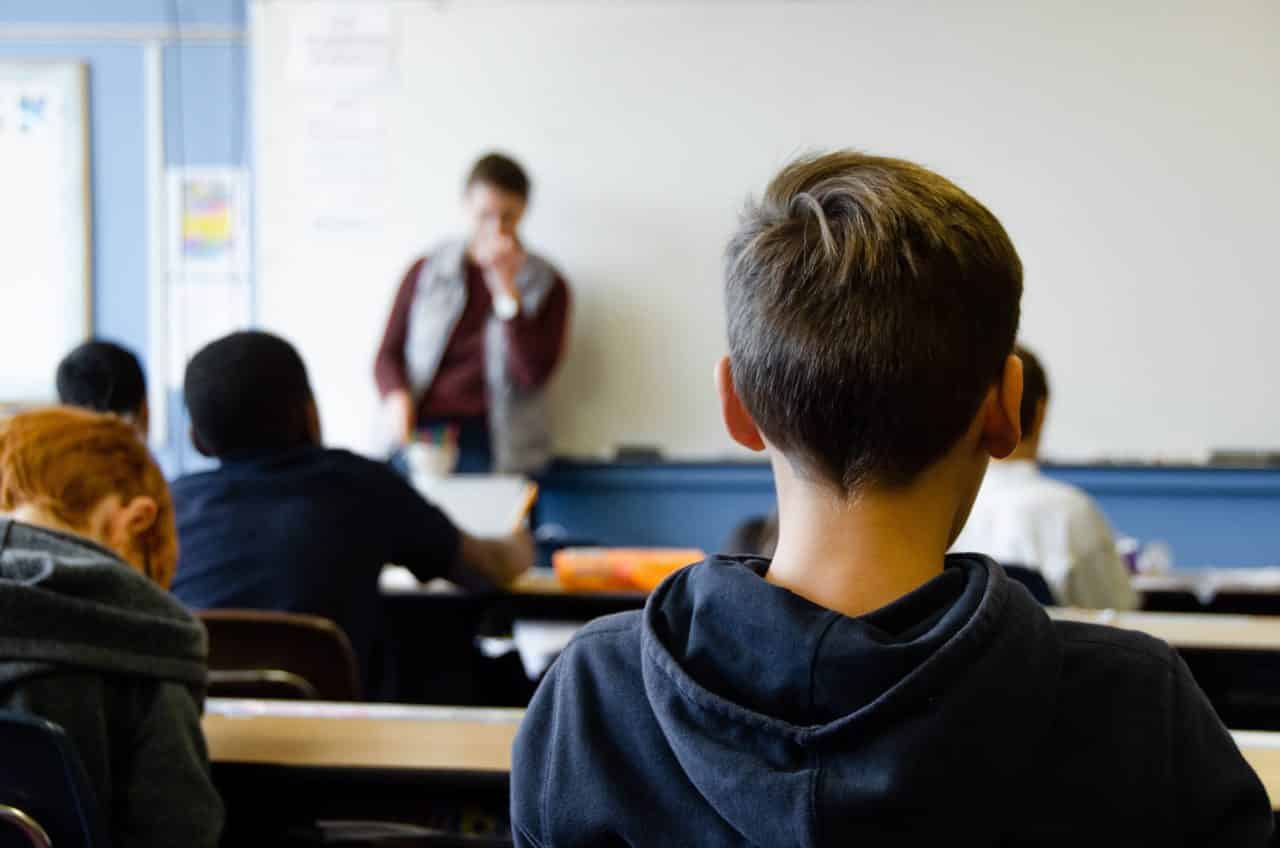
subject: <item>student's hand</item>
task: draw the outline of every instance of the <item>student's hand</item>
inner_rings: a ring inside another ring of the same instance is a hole
[[[534,541],[530,532],[523,529],[509,536],[500,538],[478,538],[464,535],[462,546],[462,557],[467,567],[491,584],[501,587],[507,586],[532,567],[534,556]]]
[[[389,393],[386,397],[386,401],[393,428],[393,436],[399,446],[407,444],[411,439],[416,423],[416,416],[412,396],[407,390],[396,390]]]

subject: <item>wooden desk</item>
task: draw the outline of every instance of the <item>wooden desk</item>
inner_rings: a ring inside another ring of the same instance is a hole
[[[511,748],[523,711],[503,709],[477,709],[209,699],[203,724],[212,762],[265,764],[306,768],[366,768],[422,772],[506,774],[510,769]]]
[[[1133,578],[1133,585],[1143,597],[1143,608],[1152,611],[1209,612],[1225,614],[1280,615],[1280,567],[1226,568],[1180,569],[1161,575],[1139,575]]]
[[[1179,649],[1204,649],[1220,651],[1280,651],[1280,617],[1244,616],[1209,614],[1177,613],[1118,612],[1106,610],[1085,610],[1069,608],[1051,608],[1047,611],[1054,619],[1087,622],[1143,632],[1160,639]]]
[[[511,746],[524,711],[257,701],[209,699],[204,724],[213,763],[274,767],[275,780],[284,772],[337,771],[347,780],[367,779],[373,773],[410,778],[458,779],[470,774],[506,778],[510,772]],[[1234,731],[1236,743],[1265,786],[1274,808],[1280,809],[1280,733]]]
[[[513,590],[500,592],[465,592],[442,582],[421,585],[411,579],[387,580],[385,574],[381,589],[386,635],[392,654],[393,680],[383,692],[389,699],[407,703],[524,706],[533,693],[533,683],[528,680],[514,655],[506,660],[488,658],[477,649],[476,642],[479,636],[510,636],[515,620],[584,622],[601,616],[643,608],[646,596],[640,593],[565,593],[549,570],[535,570],[520,581]]]
[[[1181,591],[1209,597],[1219,592],[1274,594],[1280,593],[1280,568],[1268,567],[1253,568],[1217,568],[1179,569],[1161,574],[1137,574],[1132,579],[1133,587],[1143,593]]]
[[[456,843],[475,847],[510,846],[508,810],[511,748],[523,711],[209,699],[203,724],[212,760],[212,775],[228,812],[223,844],[286,844],[285,832],[313,830],[319,821],[380,821],[428,828],[437,833],[463,836]]]
[[[551,568],[533,568],[520,577],[506,591],[488,592],[467,592],[442,579],[421,584],[405,569],[388,565],[382,572],[380,587],[383,597],[406,596],[424,596],[448,598],[458,596],[503,598],[532,609],[539,603],[562,604],[576,604],[585,608],[621,606],[627,608],[640,608],[644,603],[647,594],[637,591],[619,591],[597,592],[568,591],[561,584]]]
[[[1280,810],[1280,733],[1273,733],[1246,731],[1233,731],[1233,736],[1242,753],[1261,780],[1271,801],[1273,809]]]

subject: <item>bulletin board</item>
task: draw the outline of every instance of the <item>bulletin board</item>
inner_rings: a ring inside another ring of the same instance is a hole
[[[48,402],[55,398],[54,374],[58,361],[69,349],[90,336],[92,329],[92,261],[87,68],[79,62],[0,62],[0,317],[0,406]]]

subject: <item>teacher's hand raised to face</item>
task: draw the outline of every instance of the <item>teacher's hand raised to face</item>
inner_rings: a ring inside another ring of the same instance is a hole
[[[393,441],[400,447],[420,436],[425,442],[448,445],[453,471],[529,473],[542,469],[550,459],[551,440],[545,387],[561,358],[567,332],[571,294],[562,276],[547,260],[526,248],[518,235],[529,197],[529,180],[518,164],[503,155],[491,154],[478,161],[467,178],[463,199],[471,231],[463,238],[442,243],[411,265],[402,280],[377,357],[374,374],[385,403]]]
[[[504,315],[504,308],[509,311],[510,305],[504,299],[514,301],[515,310],[518,315],[520,303],[520,293],[516,278],[529,257],[516,235],[499,232],[489,235],[478,235],[472,243],[471,256],[484,272],[484,277],[494,303],[495,311],[499,318],[509,319],[515,315]]]

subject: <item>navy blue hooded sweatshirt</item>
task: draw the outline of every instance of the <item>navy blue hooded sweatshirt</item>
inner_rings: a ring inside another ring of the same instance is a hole
[[[517,846],[841,846],[1038,845],[1263,846],[1274,823],[1266,794],[1176,652],[1146,635],[1091,625],[1051,621],[1037,603],[986,557],[950,556],[943,574],[886,607],[856,619],[825,609],[764,580],[767,560],[718,557],[676,573],[655,591],[643,611],[602,618],[584,628],[553,666],[534,698],[514,746],[511,818]]]

